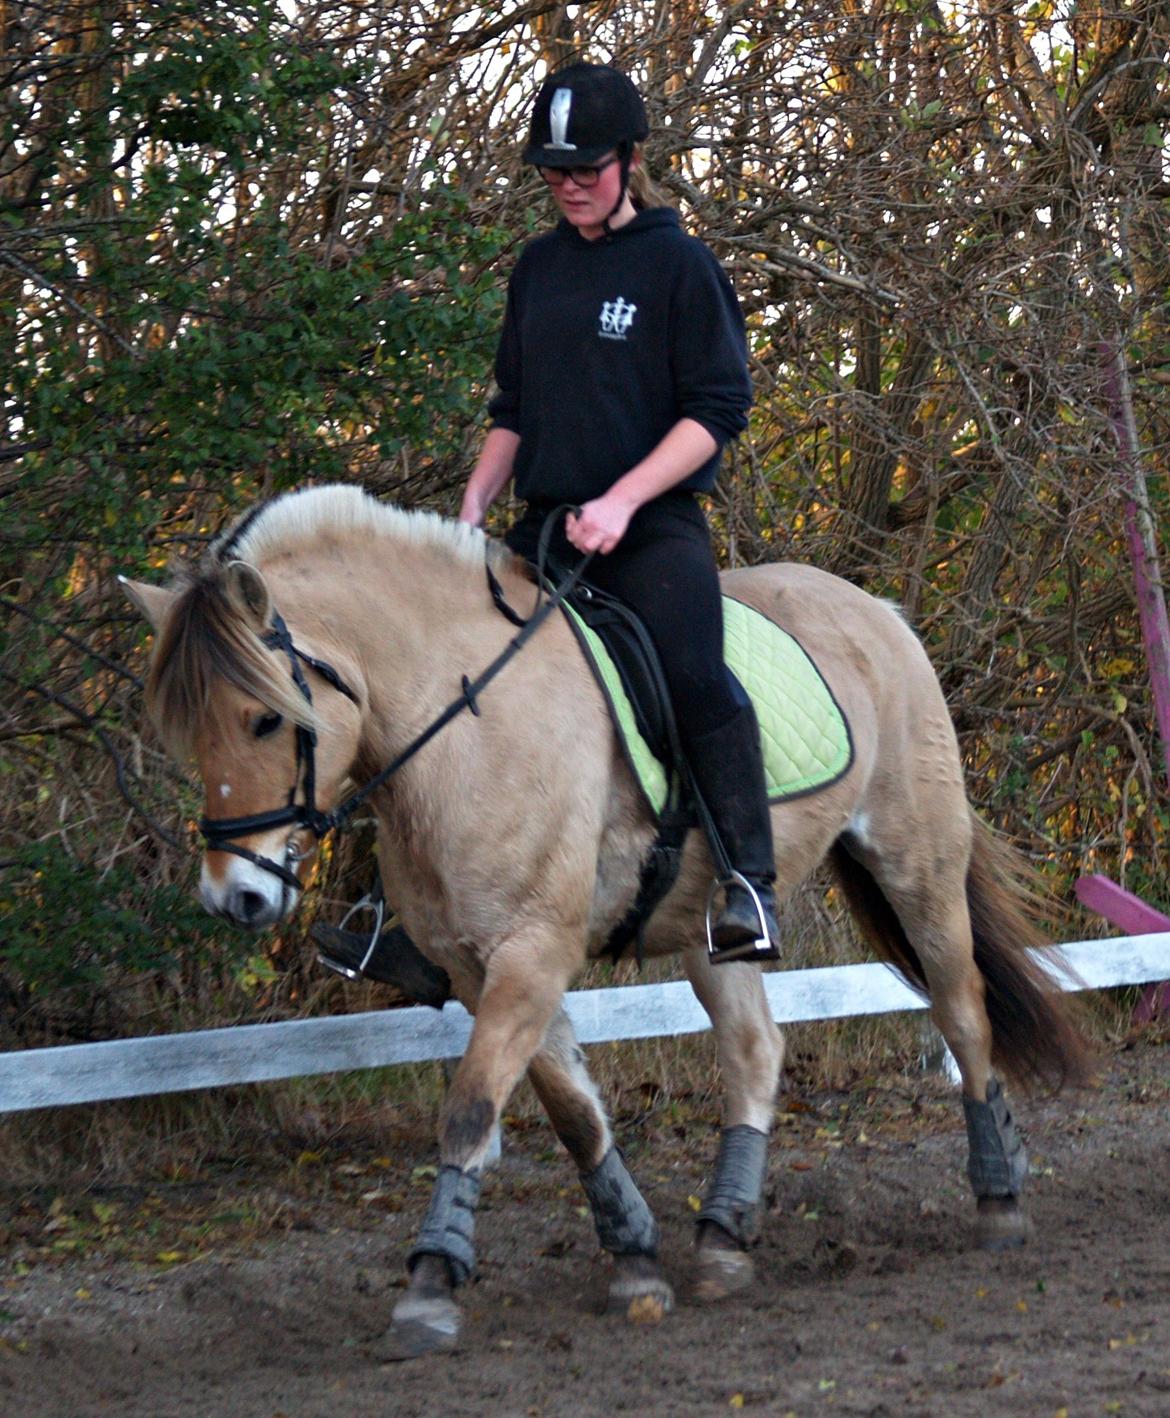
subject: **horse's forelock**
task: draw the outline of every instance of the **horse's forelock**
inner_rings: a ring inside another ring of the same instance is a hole
[[[169,617],[155,649],[146,688],[147,709],[168,751],[181,758],[189,756],[201,728],[213,722],[218,715],[217,690],[225,681],[296,723],[319,729],[318,717],[296,687],[285,659],[272,654],[226,595],[223,572],[201,575],[179,589]]]

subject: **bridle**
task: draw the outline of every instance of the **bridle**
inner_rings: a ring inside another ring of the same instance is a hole
[[[322,812],[316,805],[316,731],[299,723],[295,726],[296,770],[285,806],[258,813],[228,818],[202,818],[198,824],[209,850],[228,852],[252,862],[277,876],[287,885],[299,890],[303,886],[293,867],[308,854],[299,852],[293,846],[294,833],[290,835],[284,864],[239,845],[232,839],[289,825],[310,831],[319,842],[339,821],[340,808],[331,813]],[[266,648],[283,651],[288,658],[293,682],[307,703],[313,704],[311,689],[301,667],[302,662],[317,672],[337,691],[360,707],[359,697],[332,666],[296,647],[282,617],[273,610],[273,626],[261,639]],[[303,801],[297,801],[297,788],[303,781]]]
[[[343,829],[356,810],[464,709],[479,717],[478,695],[530,638],[552,611],[560,606],[580,580],[594,553],[585,556],[548,592],[544,572],[548,542],[558,514],[579,508],[561,508],[551,511],[542,528],[538,555],[536,604],[530,617],[521,617],[509,605],[489,563],[484,561],[489,590],[496,607],[521,630],[473,682],[463,675],[461,693],[388,764],[329,813],[317,808],[315,795],[317,734],[304,725],[295,725],[296,768],[286,805],[259,813],[228,818],[201,818],[198,827],[209,850],[231,853],[262,867],[296,891],[304,888],[294,868],[313,848],[298,851],[293,844],[298,832],[290,833],[283,863],[239,845],[234,839],[288,825],[311,832],[318,843],[331,831]],[[309,706],[314,701],[302,664],[315,670],[333,689],[361,707],[360,698],[331,664],[297,648],[282,617],[273,609],[271,629],[261,638],[266,647],[286,654],[294,684]],[[297,789],[303,783],[302,800],[297,802]]]

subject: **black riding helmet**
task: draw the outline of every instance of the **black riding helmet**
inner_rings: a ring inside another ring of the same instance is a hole
[[[541,167],[566,168],[591,165],[613,149],[617,149],[621,165],[621,181],[618,202],[609,214],[612,218],[625,197],[634,145],[646,139],[649,127],[642,99],[629,77],[610,66],[577,62],[547,77],[535,100],[523,161]]]

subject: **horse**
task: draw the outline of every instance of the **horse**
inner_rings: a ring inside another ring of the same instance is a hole
[[[456,1292],[473,1272],[475,1204],[507,1098],[525,1073],[580,1174],[601,1246],[613,1256],[607,1306],[634,1319],[662,1319],[675,1300],[657,1259],[658,1225],[624,1162],[562,1004],[567,987],[629,911],[656,828],[616,739],[607,704],[562,614],[549,615],[516,654],[508,652],[515,631],[488,592],[485,564],[511,607],[532,603],[532,569],[478,529],[426,512],[401,510],[347,484],[290,491],[249,511],[168,587],[122,582],[156,632],[145,697],[167,750],[196,763],[206,796],[200,893],[207,910],[252,929],[272,925],[296,908],[317,839],[345,816],[344,787],[356,783],[377,821],[377,857],[386,895],[424,957],[443,969],[475,1022],[440,1112],[438,1176],[383,1343],[390,1358],[454,1348],[463,1322]],[[999,1078],[1054,1088],[1084,1078],[1088,1050],[1036,948],[1043,944],[1020,877],[1021,859],[977,819],[967,797],[954,727],[926,652],[895,606],[811,565],[774,563],[724,573],[725,590],[789,631],[814,660],[851,726],[853,762],[833,784],[773,807],[779,901],[828,860],[869,945],[923,994],[960,1071],[977,1244],[994,1249],[1021,1243],[1030,1227],[1020,1198],[1028,1163]],[[712,1022],[724,1092],[718,1155],[697,1222],[694,1299],[715,1301],[749,1283],[784,1043],[769,1010],[758,963],[709,963],[702,925],[713,865],[701,833],[689,832],[677,880],[644,929],[646,956],[682,951],[686,975]],[[472,685],[466,676],[495,656],[499,672]]]

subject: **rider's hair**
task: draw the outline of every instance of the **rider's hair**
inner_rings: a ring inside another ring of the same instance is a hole
[[[650,175],[647,169],[641,144],[635,146],[634,152],[642,155],[642,161],[629,172],[628,190],[632,203],[637,210],[646,210],[665,207],[675,207],[673,199]]]

